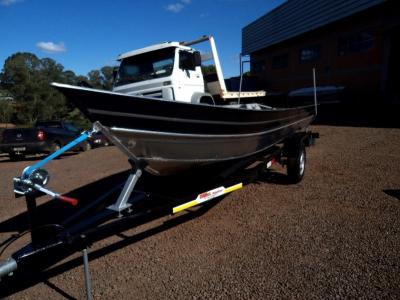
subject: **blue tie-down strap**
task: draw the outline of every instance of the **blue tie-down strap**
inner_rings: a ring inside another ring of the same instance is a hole
[[[82,133],[81,134],[81,135],[74,140],[64,146],[58,150],[48,156],[42,160],[31,166],[26,167],[23,171],[22,175],[22,179],[27,179],[33,171],[40,168],[46,164],[50,161],[59,156],[65,152],[69,150],[78,144],[88,139],[90,136],[92,132],[90,131],[86,131]]]

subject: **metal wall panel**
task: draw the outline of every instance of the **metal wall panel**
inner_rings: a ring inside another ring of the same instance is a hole
[[[364,10],[373,6],[383,3],[388,0],[290,0],[251,23],[242,29],[242,54],[249,54],[256,51],[273,45],[306,32],[310,31]]]

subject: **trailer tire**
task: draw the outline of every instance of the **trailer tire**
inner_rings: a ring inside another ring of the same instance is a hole
[[[299,182],[303,179],[305,171],[306,159],[306,152],[304,143],[301,141],[295,144],[298,144],[296,145],[292,145],[287,160],[287,174],[289,182],[294,184]]]

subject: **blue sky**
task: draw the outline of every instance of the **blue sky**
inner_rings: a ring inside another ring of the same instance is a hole
[[[153,0],[115,0],[111,1],[53,0],[0,0],[0,64],[2,69],[6,58],[17,52],[31,52],[41,58],[50,57],[63,65],[67,69],[71,70],[80,75],[85,75],[91,70],[100,68],[105,65],[114,65],[117,54],[165,41],[185,41],[195,39],[205,34],[214,35],[225,77],[238,75],[239,71],[238,55],[241,49],[241,29],[246,25],[282,3],[285,0],[175,0],[169,1]]]

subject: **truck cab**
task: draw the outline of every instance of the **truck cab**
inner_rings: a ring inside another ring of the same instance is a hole
[[[204,94],[205,92],[203,75],[201,69],[201,60],[200,53],[188,47],[183,46],[176,42],[167,42],[157,45],[148,47],[123,54],[118,57],[120,64],[115,80],[113,91],[133,95],[140,95],[148,97],[161,98],[164,100],[191,102],[193,94]]]
[[[198,104],[214,104],[217,98],[222,100],[233,99],[248,97],[256,97],[265,96],[265,91],[251,92],[227,92],[214,40],[212,36],[204,36],[199,39],[189,42],[166,42],[121,54],[117,59],[121,63],[114,75],[114,82],[113,91],[126,94],[143,96],[153,98],[158,98],[169,101],[177,101]],[[202,61],[208,60],[210,57],[214,62],[216,71],[215,78],[210,82],[206,82],[201,69]],[[205,41],[209,41],[211,50],[210,54],[201,56],[199,52],[189,46],[200,43]]]

